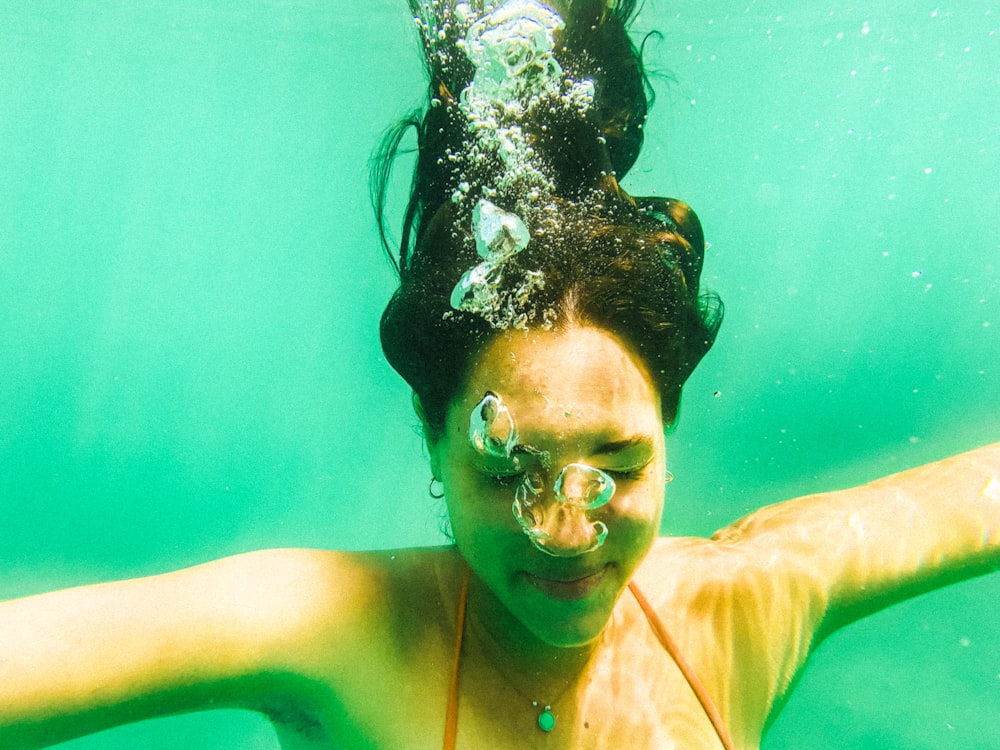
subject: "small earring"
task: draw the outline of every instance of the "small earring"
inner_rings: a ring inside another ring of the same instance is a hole
[[[436,477],[432,477],[429,487],[429,493],[432,498],[437,499],[441,499],[445,496],[443,484]],[[435,487],[434,489],[435,482],[441,484],[441,488],[440,492],[435,492]]]

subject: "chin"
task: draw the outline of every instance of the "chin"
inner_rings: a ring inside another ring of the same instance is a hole
[[[609,612],[606,616],[597,616],[579,617],[557,623],[546,623],[546,628],[533,629],[537,638],[551,646],[562,648],[581,648],[592,644],[600,638],[610,618]]]
[[[546,640],[549,645],[559,648],[571,649],[578,648],[584,648],[598,641],[607,623],[605,622],[603,626],[596,632],[590,632],[570,633],[560,634],[553,638]]]
[[[614,563],[606,563],[601,567],[580,578],[578,573],[520,573],[517,589],[521,599],[521,622],[540,640],[550,645],[565,648],[582,647],[592,643],[601,636],[610,619],[616,603],[624,586],[619,565]]]
[[[599,639],[610,619],[614,605],[614,600],[608,601],[596,601],[566,603],[546,601],[541,609],[535,609],[521,622],[541,641],[552,646],[562,648],[576,648],[586,646]]]

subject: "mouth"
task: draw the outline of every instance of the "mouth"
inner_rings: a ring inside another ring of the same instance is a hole
[[[582,576],[562,577],[554,577],[554,573],[545,576],[529,573],[525,574],[529,583],[546,596],[552,599],[565,602],[578,601],[584,599],[593,593],[605,579],[610,567],[610,563],[596,571]]]

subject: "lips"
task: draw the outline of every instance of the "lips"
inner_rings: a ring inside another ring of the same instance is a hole
[[[566,575],[554,574],[538,575],[526,572],[527,581],[546,596],[552,599],[565,602],[582,600],[594,592],[606,578],[610,563],[594,572],[581,575],[575,573]]]

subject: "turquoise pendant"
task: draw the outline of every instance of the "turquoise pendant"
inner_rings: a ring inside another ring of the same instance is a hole
[[[537,716],[537,723],[540,729],[545,732],[551,732],[555,725],[555,718],[550,709],[550,706],[546,706],[544,710]]]

